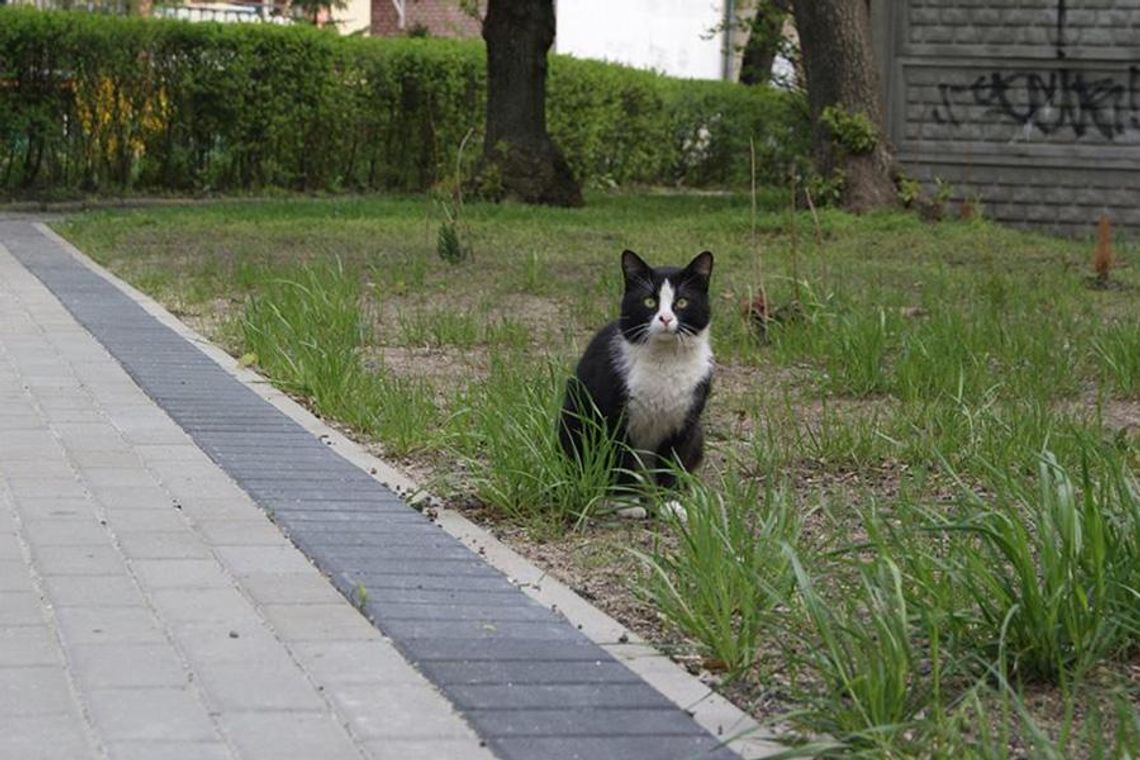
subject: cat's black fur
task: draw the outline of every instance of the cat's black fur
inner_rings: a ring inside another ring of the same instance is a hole
[[[592,338],[567,386],[559,429],[561,446],[568,457],[577,457],[584,443],[584,418],[603,423],[609,435],[625,444],[629,450],[617,467],[619,472],[638,470],[639,465],[654,471],[659,484],[672,487],[674,479],[661,460],[678,464],[689,472],[698,466],[703,456],[703,436],[700,420],[711,386],[712,355],[708,345],[708,327],[710,323],[709,281],[713,261],[711,252],[700,253],[685,267],[651,267],[630,250],[621,255],[625,287],[619,319],[606,325]],[[663,286],[667,280],[674,291],[672,314],[677,323],[674,334],[651,335],[650,324],[660,320],[655,329],[668,334],[667,315],[662,307]],[[631,417],[640,414],[642,419],[633,420],[633,429],[640,431],[643,441],[631,440]],[[658,407],[645,403],[646,399],[662,399]],[[646,298],[653,298],[657,305],[647,306]],[[657,408],[661,415],[646,414]],[[653,442],[648,446],[639,446],[647,440]],[[631,394],[638,398],[631,405]]]

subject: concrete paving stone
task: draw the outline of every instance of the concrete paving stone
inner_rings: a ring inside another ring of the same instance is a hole
[[[29,519],[24,521],[23,530],[29,545],[36,547],[57,546],[94,546],[111,544],[111,537],[106,528],[92,515],[66,519]]]
[[[232,760],[235,756],[228,746],[222,742],[176,741],[133,741],[129,742],[116,742],[108,745],[108,756],[114,760]]]
[[[471,730],[435,688],[424,682],[418,685],[409,684],[395,685],[368,684],[343,686],[328,691],[341,715],[347,716],[350,728],[355,735],[363,739],[394,738],[465,738],[471,736]]]
[[[344,597],[333,587],[329,580],[310,569],[304,572],[292,573],[250,573],[242,576],[241,587],[260,605],[281,604],[332,604],[343,602]]]
[[[35,716],[4,716],[3,729],[0,733],[0,757],[15,760],[76,760],[98,757],[83,730],[83,723],[77,715],[69,713]]]
[[[233,581],[225,572],[220,564],[215,559],[162,559],[160,560],[137,560],[132,562],[132,567],[141,585],[149,590],[179,588],[224,588],[233,586]]]
[[[445,758],[449,760],[492,760],[496,757],[488,748],[470,739],[395,739],[388,738],[365,743],[365,750],[373,760],[409,760],[413,758]]]
[[[336,505],[327,505],[329,509],[319,509],[320,505],[315,505],[311,508],[300,507],[282,509],[280,504],[273,507],[278,516],[278,520],[293,525],[318,525],[322,530],[337,529],[351,529],[358,526],[371,528],[394,527],[404,523],[425,524],[426,520],[421,515],[406,508],[397,511],[382,504],[368,504],[362,511],[347,511],[339,509]]]
[[[157,485],[155,479],[140,464],[124,467],[108,467],[104,466],[92,467],[86,467],[81,470],[81,475],[84,481],[95,490],[107,486],[114,486],[122,488],[141,489]]]
[[[63,666],[63,660],[59,645],[52,630],[45,624],[35,625],[0,626],[0,668],[13,667],[46,666]]]
[[[306,546],[323,551],[329,549],[352,551],[356,549],[363,553],[375,551],[378,547],[395,551],[429,551],[433,553],[438,550],[449,551],[458,548],[464,550],[469,557],[471,552],[449,535],[443,533],[425,520],[423,524],[410,522],[372,526],[368,530],[354,531],[335,531],[307,529],[294,531],[298,537],[302,537]],[[295,528],[286,517],[283,523],[290,528]]]
[[[35,461],[7,460],[0,460],[0,472],[9,484],[18,483],[25,481],[48,480],[53,479],[76,480],[75,472],[62,453],[57,451],[56,455]]]
[[[575,640],[576,631],[563,622],[466,621],[462,620],[420,620],[386,619],[376,615],[375,619],[383,632],[392,637],[401,640],[416,638],[463,638],[472,640],[487,641],[498,639],[535,639],[547,637],[553,642]]]
[[[210,499],[196,498],[177,500],[182,512],[195,522],[211,520],[226,520],[233,521],[263,519],[267,519],[267,512],[249,500],[248,495],[240,498]]]
[[[718,746],[709,735],[680,737],[670,736],[602,737],[584,736],[562,737],[499,737],[490,742],[497,755],[505,760],[532,760],[536,758],[566,757],[599,760],[738,760],[738,756],[727,748]]]
[[[29,411],[20,413],[16,413],[5,411],[0,411],[0,433],[9,434],[15,431],[30,430],[45,430],[47,424],[35,411]],[[0,400],[0,410],[4,410],[4,402]]]
[[[94,423],[60,423],[53,425],[53,429],[69,452],[92,451],[117,451],[124,452],[129,451],[129,446],[115,429],[105,422]]]
[[[65,646],[100,643],[160,643],[166,640],[150,610],[144,607],[117,606],[113,607],[64,607],[56,610],[56,616]]]
[[[5,734],[8,718],[19,716],[74,714],[75,707],[64,668],[60,665],[12,667],[0,668],[0,725],[5,725],[5,731],[0,731],[0,735]]]
[[[484,661],[480,662],[422,661],[418,663],[421,670],[433,680],[441,684],[477,685],[482,684],[550,684],[641,683],[640,679],[618,662],[601,660],[591,662]]]
[[[221,724],[245,760],[358,760],[363,757],[342,726],[330,714],[318,712],[254,713],[232,713],[221,716]]]
[[[369,588],[365,586],[368,600],[377,604],[379,609],[388,609],[388,604],[417,605],[434,605],[447,606],[462,603],[484,608],[497,607],[534,607],[526,597],[520,597],[518,593],[502,592],[484,592],[467,589],[461,590],[450,589],[440,590]]]
[[[329,693],[337,685],[352,684],[416,685],[426,683],[422,675],[411,666],[395,648],[390,640],[381,638],[372,640],[338,641],[299,641],[290,643],[290,649],[304,670]]]
[[[180,626],[175,635],[184,654],[196,676],[196,680],[213,702],[225,710],[325,710],[326,706],[313,685],[276,639],[255,620],[232,627],[203,624]]]
[[[308,711],[325,709],[325,704],[314,687],[296,665],[291,665],[284,661],[264,665],[249,661],[230,665],[200,665],[195,667],[196,679],[200,686],[221,709],[223,714],[234,711],[271,711],[294,710]]]
[[[173,479],[163,478],[163,486],[174,498],[182,500],[199,499],[248,499],[247,495],[234,483],[217,477],[216,471],[210,478]]]
[[[63,410],[47,411],[46,409],[43,413],[47,421],[53,425],[62,424],[69,424],[86,423],[91,424],[95,423],[108,424],[104,415],[93,409],[65,409]]]
[[[173,508],[173,500],[172,495],[156,485],[140,487],[109,485],[91,486],[91,491],[99,502],[108,509],[141,509],[145,510],[152,509],[163,510]]]
[[[195,623],[178,626],[174,631],[176,640],[185,658],[194,669],[204,664],[239,664],[248,663],[277,664],[281,662],[292,662],[285,654],[280,642],[259,616],[252,615],[235,626],[221,626],[214,623]]]
[[[348,485],[340,484],[331,484],[327,487],[277,484],[265,485],[257,485],[243,482],[246,491],[261,503],[273,504],[276,509],[286,509],[288,505],[312,509],[316,505],[324,505],[338,510],[349,511],[367,511],[383,505],[371,484]]]
[[[124,571],[121,575],[79,576],[60,575],[43,577],[43,582],[49,597],[56,607],[138,607],[144,604],[143,596],[133,579]]]
[[[0,592],[25,591],[33,591],[34,587],[28,566],[22,559],[0,559]]]
[[[33,563],[41,575],[49,576],[54,575],[122,575],[126,568],[122,557],[113,547],[105,545],[83,545],[81,546],[33,546]]]
[[[530,639],[514,638],[488,641],[452,638],[422,638],[408,639],[404,643],[410,653],[414,653],[416,661],[456,661],[469,662],[489,660],[493,661],[592,662],[609,659],[604,650],[583,635],[579,635],[576,639],[552,643],[550,639]]]
[[[187,438],[186,433],[173,426],[169,419],[159,423],[142,423],[114,420],[114,424],[124,439],[130,444],[177,444],[185,442]]]
[[[336,579],[338,586],[343,584],[351,589],[362,583],[370,592],[379,589],[465,590],[480,591],[519,591],[506,578],[497,573],[473,576],[424,576],[407,572],[381,573],[355,570],[339,572]]]
[[[175,531],[125,531],[118,534],[120,550],[129,560],[142,559],[205,559],[211,556],[208,545],[187,526],[181,530]]]
[[[172,502],[156,509],[121,509],[104,507],[103,511],[107,524],[118,534],[141,532],[179,532],[192,530],[190,523],[180,510]]]
[[[408,574],[426,578],[434,576],[450,578],[461,576],[486,577],[498,574],[484,562],[472,553],[468,552],[469,557],[456,559],[441,559],[425,556],[390,559],[365,552],[357,553],[353,556],[342,556],[340,552],[330,554],[322,557],[324,565],[336,572],[356,572],[372,574]]]
[[[406,560],[424,561],[425,556],[430,556],[433,561],[463,561],[484,564],[472,551],[453,539],[449,541],[431,542],[424,540],[414,543],[409,542],[392,544],[376,538],[369,540],[346,544],[312,544],[307,532],[289,532],[295,543],[308,553],[329,555],[335,558],[338,563],[362,563],[377,557],[391,562]]]
[[[613,708],[644,708],[675,709],[675,705],[647,684],[621,684],[599,683],[595,684],[511,684],[456,685],[449,691],[457,706],[464,710],[493,709],[529,709],[538,708],[561,709],[586,708],[602,709]]]
[[[169,643],[125,643],[111,642],[100,644],[76,644],[68,649],[72,672],[81,689],[141,687],[162,687],[179,688],[187,684],[191,675],[181,662],[176,652]]]
[[[72,454],[71,458],[82,472],[92,469],[141,469],[144,461],[133,451],[126,452],[118,451],[83,451]]]
[[[83,485],[77,480],[74,474],[68,470],[67,474],[53,475],[38,475],[27,477],[14,477],[10,475],[6,476],[5,480],[14,497],[18,500],[25,498],[76,499],[82,499],[87,496],[87,492]]]
[[[11,626],[39,626],[45,622],[42,601],[37,593],[25,591],[12,591],[10,592],[0,592],[0,628]]]
[[[44,461],[45,455],[59,457],[61,453],[54,436],[46,430],[16,430],[6,433],[0,440],[0,461],[9,462],[33,462]]]
[[[101,737],[110,742],[126,740],[145,740],[219,742],[220,738],[207,715],[207,710],[190,687],[173,688],[127,688],[86,690],[85,694],[89,713]]]
[[[23,549],[21,544],[17,537],[12,533],[0,532],[0,560],[10,560],[23,559]]]
[[[380,638],[380,634],[358,611],[342,601],[329,604],[273,604],[263,606],[261,612],[284,641],[374,640]]]
[[[178,444],[141,444],[135,447],[135,452],[145,462],[155,464],[179,464],[184,463],[197,464],[211,461],[195,444],[188,441]]]
[[[251,519],[231,520],[222,520],[212,519],[196,521],[195,528],[212,546],[260,545],[287,545],[288,543],[277,526],[270,522],[264,513],[251,514]]]
[[[496,737],[507,736],[574,737],[586,734],[596,737],[609,736],[646,736],[691,735],[708,736],[705,732],[682,712],[671,706],[663,708],[571,708],[570,707],[472,710],[467,712],[485,734]]]
[[[175,625],[190,623],[211,623],[225,626],[238,627],[257,617],[251,604],[235,587],[193,589],[187,588],[152,590],[149,595],[153,607],[163,620]]]
[[[64,519],[68,520],[85,517],[92,517],[94,510],[94,505],[88,498],[23,497],[16,500],[16,508],[24,520],[49,519]]]
[[[412,604],[385,601],[378,598],[368,597],[368,612],[374,612],[377,617],[386,621],[397,620],[426,620],[473,621],[490,623],[509,622],[564,622],[549,610],[536,604],[532,605],[521,604],[486,606],[475,603],[456,604],[452,603]]]
[[[216,547],[215,552],[230,571],[239,576],[259,572],[275,572],[284,573],[313,572],[312,566],[304,556],[292,546],[241,545]]]

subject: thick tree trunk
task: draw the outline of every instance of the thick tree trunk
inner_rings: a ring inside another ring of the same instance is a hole
[[[845,207],[858,211],[897,204],[897,195],[894,183],[894,155],[886,137],[884,112],[878,74],[871,43],[868,0],[796,0],[794,6],[813,124],[813,141],[817,169],[826,178],[837,168],[845,173],[843,201]],[[864,154],[842,149],[820,116],[826,107],[836,106],[851,114],[862,114],[875,126],[878,138],[874,149]]]
[[[527,202],[574,206],[582,205],[581,192],[562,154],[547,134],[545,116],[545,89],[548,51],[554,41],[555,15],[553,0],[489,0],[483,26],[483,36],[487,44],[488,74],[488,93],[484,161],[496,166],[505,192]]]

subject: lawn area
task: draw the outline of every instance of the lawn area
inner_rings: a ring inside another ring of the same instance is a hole
[[[55,227],[87,253],[420,479],[429,488],[672,655],[755,716],[790,728],[789,741],[824,733],[835,741],[826,752],[877,756],[1126,757],[1140,751],[1140,249],[1121,243],[1110,288],[1091,287],[1091,245],[1005,229],[976,218],[930,224],[904,212],[791,214],[779,192],[762,196],[754,223],[747,195],[591,194],[583,210],[469,203],[460,230],[474,257],[454,265],[436,255],[440,215],[424,198],[286,199],[93,212],[67,218]],[[619,521],[607,513],[604,478],[566,463],[556,449],[553,426],[565,376],[594,331],[617,314],[621,283],[619,253],[628,246],[654,264],[683,264],[704,248],[715,253],[713,343],[719,365],[706,418],[709,460],[684,495],[689,520]],[[763,282],[773,315],[763,341],[744,310]]]

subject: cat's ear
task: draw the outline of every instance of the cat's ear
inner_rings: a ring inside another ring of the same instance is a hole
[[[690,275],[694,275],[701,279],[707,285],[710,278],[713,266],[713,254],[708,251],[704,251],[699,254],[686,266],[684,271]]]
[[[648,264],[634,252],[628,249],[623,251],[621,260],[623,273],[626,284],[652,281],[652,271]]]

